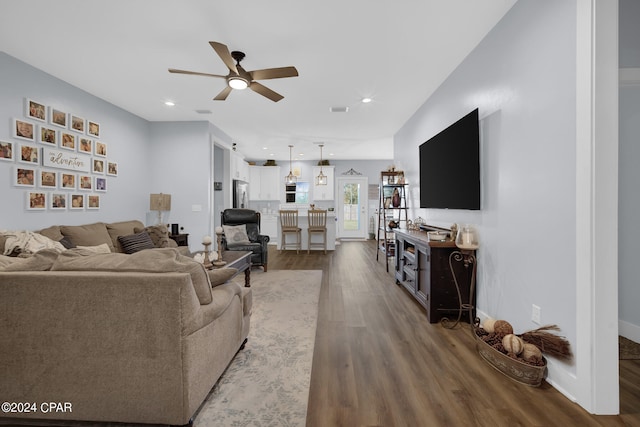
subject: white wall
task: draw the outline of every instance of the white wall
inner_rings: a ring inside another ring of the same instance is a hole
[[[410,182],[419,182],[418,145],[475,108],[479,108],[481,131],[481,172],[482,210],[473,211],[429,209],[419,210],[428,223],[449,227],[454,222],[476,224],[480,234],[477,306],[482,313],[511,321],[516,331],[523,332],[540,326],[531,321],[532,304],[541,307],[541,324],[557,324],[572,344],[576,345],[576,258],[575,254],[576,182],[576,7],[573,1],[547,2],[519,1],[401,130],[395,136],[395,157],[406,164]],[[552,364],[565,375],[575,376],[576,366],[551,359]],[[419,188],[415,185],[410,191],[412,207],[419,204]]]
[[[145,220],[148,211],[149,177],[151,166],[147,161],[149,124],[148,122],[24,63],[0,51],[0,100],[0,140],[23,143],[11,136],[12,118],[24,118],[24,101],[26,97],[97,122],[101,125],[101,141],[107,144],[108,160],[118,162],[118,177],[107,177],[108,192],[101,194],[101,209],[76,211],[26,211],[25,193],[24,187],[13,187],[11,179],[14,167],[19,162],[0,162],[0,198],[2,205],[0,212],[0,228],[33,230],[56,224],[76,225],[99,221],[109,222],[132,219]],[[34,142],[34,146],[45,147]]]
[[[620,66],[627,72],[632,68],[631,79],[620,83],[619,100],[619,182],[619,304],[620,334],[636,341],[640,342],[640,312],[637,308],[640,304],[640,281],[637,274],[636,261],[637,242],[640,241],[640,230],[636,213],[640,211],[640,194],[637,190],[637,185],[640,181],[640,170],[637,166],[640,161],[640,143],[638,137],[640,130],[640,28],[637,24],[640,20],[640,2],[629,0],[620,0]]]

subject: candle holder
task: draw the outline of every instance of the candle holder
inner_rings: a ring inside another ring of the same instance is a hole
[[[215,231],[216,231],[217,241],[218,253],[217,260],[213,262],[213,266],[220,267],[226,264],[226,263],[227,262],[222,260],[222,246],[221,242],[223,233],[221,227],[217,227]]]
[[[204,249],[204,260],[203,264],[206,269],[211,269],[213,268],[213,264],[210,260],[209,255],[209,246],[211,245],[210,241],[209,243],[204,243],[203,241]]]

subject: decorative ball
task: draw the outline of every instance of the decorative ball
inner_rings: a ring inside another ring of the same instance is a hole
[[[516,355],[520,354],[523,350],[524,345],[524,341],[519,337],[513,334],[508,334],[503,337],[502,342],[503,346],[508,353],[512,353]]]
[[[491,318],[486,318],[482,324],[482,328],[487,332],[492,334],[495,330],[495,326],[496,320]]]
[[[499,335],[504,336],[509,334],[513,334],[513,328],[511,324],[504,320],[496,320],[494,324],[494,332]]]
[[[534,362],[542,360],[542,353],[540,349],[536,345],[529,343],[525,343],[523,347],[522,356],[523,359],[529,362]]]

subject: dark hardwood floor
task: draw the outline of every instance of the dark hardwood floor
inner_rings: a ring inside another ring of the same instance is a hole
[[[544,381],[540,388],[528,387],[512,381],[487,365],[477,354],[468,325],[452,330],[428,323],[423,309],[393,280],[392,271],[386,273],[383,259],[375,261],[375,241],[352,241],[343,243],[325,255],[318,251],[309,254],[292,251],[279,252],[272,246],[269,252],[269,269],[322,269],[323,275],[306,426],[430,426],[640,426],[640,361],[620,361],[621,412],[619,416],[593,416],[569,400]]]

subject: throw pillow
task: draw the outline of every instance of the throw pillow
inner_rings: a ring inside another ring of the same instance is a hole
[[[169,235],[168,230],[166,225],[162,224],[157,224],[159,225],[148,226],[144,228],[135,227],[135,233],[147,232],[149,235],[155,246],[160,248],[171,247]]]
[[[228,244],[246,244],[250,243],[246,230],[246,225],[242,225],[234,226],[227,225],[223,225],[223,228],[226,240]]]
[[[76,246],[71,240],[70,238],[66,236],[59,240],[59,244],[60,243],[67,249],[75,248]]]
[[[151,249],[156,248],[147,232],[142,232],[136,234],[124,236],[118,236],[118,240],[125,254],[132,254],[140,251],[146,249]]]

